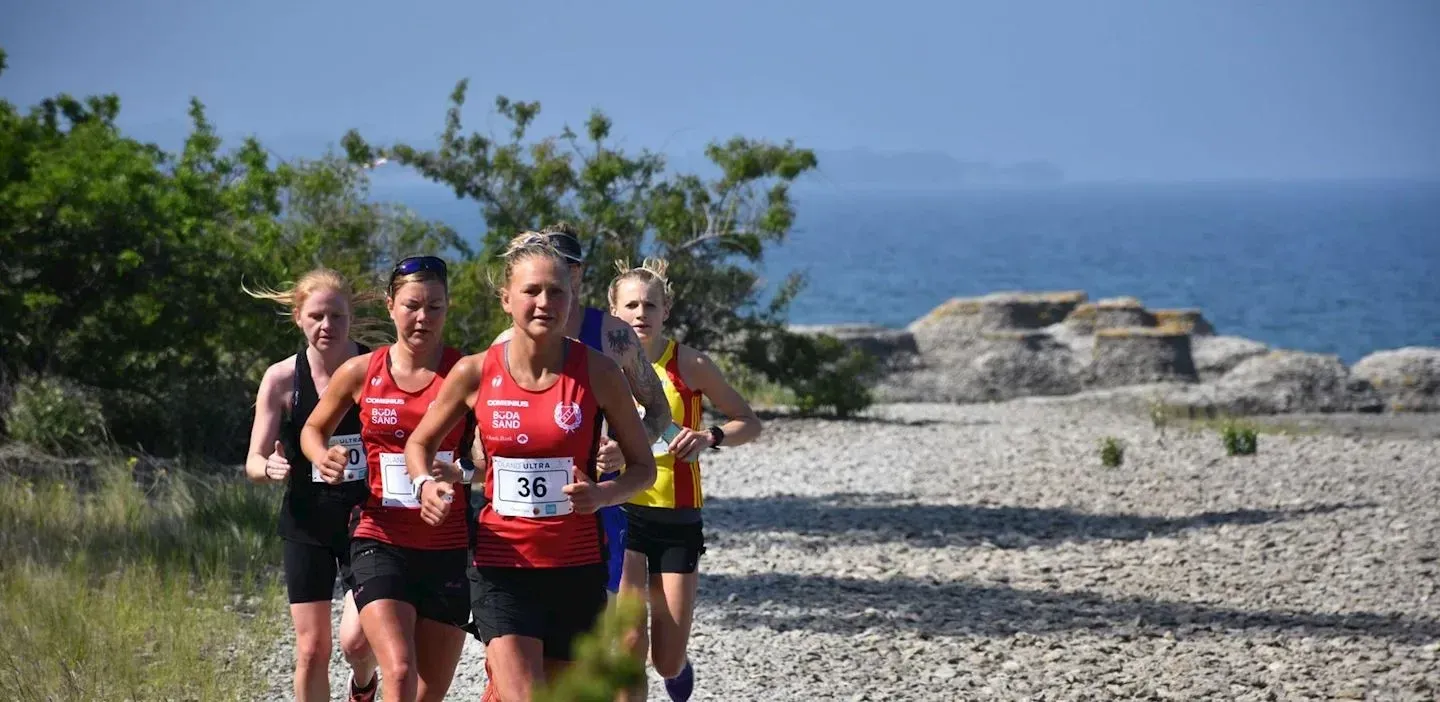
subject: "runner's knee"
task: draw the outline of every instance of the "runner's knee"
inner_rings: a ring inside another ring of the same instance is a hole
[[[304,670],[326,669],[328,665],[330,656],[329,641],[313,635],[297,637],[296,646],[296,656],[297,668]]]
[[[354,662],[369,659],[373,655],[368,641],[364,635],[363,631],[358,625],[349,630],[342,629],[341,646],[343,654],[347,661]]]
[[[413,679],[418,679],[418,672],[414,662],[408,655],[403,654],[393,657],[388,667],[381,665],[384,679],[396,681],[397,685],[403,684],[402,681]]]

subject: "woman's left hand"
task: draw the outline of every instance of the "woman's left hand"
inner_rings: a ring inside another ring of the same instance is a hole
[[[678,461],[693,462],[703,450],[711,447],[712,437],[708,431],[695,431],[688,428],[682,428],[679,434],[670,442],[669,451]]]

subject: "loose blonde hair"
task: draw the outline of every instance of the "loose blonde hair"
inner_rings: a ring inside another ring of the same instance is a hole
[[[662,294],[664,302],[667,307],[673,304],[673,288],[667,276],[668,262],[662,258],[645,258],[639,267],[631,267],[627,261],[622,260],[614,262],[619,274],[611,281],[608,292],[608,300],[612,308],[616,306],[618,287],[625,281],[634,279],[654,284],[659,283],[662,287]]]
[[[273,302],[284,308],[283,314],[298,324],[300,311],[308,298],[318,292],[328,290],[336,292],[344,297],[350,312],[350,339],[370,343],[383,339],[377,320],[362,319],[357,312],[362,306],[379,301],[379,296],[368,289],[357,287],[336,270],[321,266],[308,271],[286,287],[278,289],[266,286],[260,286],[253,290],[241,282],[241,289],[253,298]]]
[[[241,289],[253,298],[271,301],[285,308],[288,315],[297,317],[306,300],[315,293],[324,290],[331,290],[342,294],[353,309],[355,305],[355,287],[335,270],[323,267],[318,267],[307,272],[287,287],[280,289],[263,286],[251,291],[242,281]]]

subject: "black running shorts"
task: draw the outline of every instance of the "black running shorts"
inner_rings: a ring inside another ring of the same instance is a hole
[[[334,595],[334,589],[337,573],[340,577],[344,591],[354,590],[354,582],[350,566],[351,556],[348,543],[344,542],[324,546],[285,540],[283,544],[282,559],[288,597],[290,604],[331,601]]]
[[[573,645],[576,638],[592,628],[608,602],[606,588],[607,571],[604,563],[590,565],[558,568],[471,567],[469,574],[471,585],[471,612],[474,618],[476,638],[487,644],[494,638],[511,635],[541,639],[545,659],[573,661]]]
[[[467,571],[467,549],[426,550],[401,547],[369,539],[353,539],[351,564],[357,609],[363,609],[367,604],[383,599],[404,601],[415,607],[418,616],[458,627],[465,625],[469,618]]]
[[[700,556],[706,551],[702,522],[673,523],[652,519],[649,510],[627,508],[626,550],[642,554],[646,557],[649,574],[676,573],[686,574],[696,572]]]

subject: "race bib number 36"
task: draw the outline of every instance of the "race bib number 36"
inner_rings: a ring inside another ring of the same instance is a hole
[[[356,434],[332,436],[329,442],[329,446],[340,445],[347,450],[346,463],[341,482],[352,482],[366,479],[368,474],[365,453],[360,435]],[[324,482],[318,469],[312,465],[312,482]]]
[[[388,507],[397,507],[409,509],[419,509],[420,503],[413,497],[413,485],[407,470],[404,453],[380,453],[380,468],[382,472],[382,505]],[[453,462],[454,456],[452,451],[440,451],[435,454],[438,461]]]
[[[573,512],[573,505],[561,488],[573,481],[573,457],[541,458],[518,458],[492,457],[492,464],[495,483],[492,507],[496,513],[506,516],[536,518],[563,516]]]

